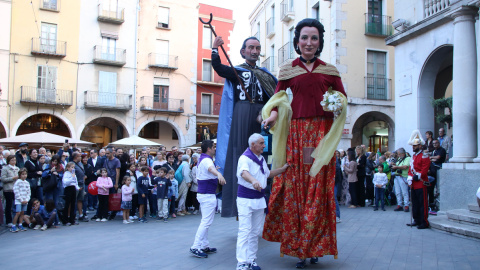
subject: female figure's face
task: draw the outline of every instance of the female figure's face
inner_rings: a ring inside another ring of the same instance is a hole
[[[43,164],[45,163],[45,157],[46,156],[42,155],[39,160],[40,163]]]
[[[313,27],[303,27],[300,32],[299,40],[298,44],[297,44],[301,53],[301,55],[304,59],[308,60],[312,59],[315,55],[316,52],[320,45],[320,38],[319,33],[317,28]]]
[[[14,166],[15,166],[16,162],[16,158],[15,157],[11,159],[9,163],[9,165]]]
[[[139,161],[139,164],[142,166],[146,165],[147,162],[145,157],[141,157]]]
[[[83,156],[82,158],[82,162],[83,164],[87,164],[88,158],[88,156]]]
[[[426,133],[426,137],[427,139],[431,139],[431,137],[429,133]]]
[[[38,154],[37,150],[32,150],[31,155],[30,153],[30,157],[33,159],[36,159],[38,155]]]

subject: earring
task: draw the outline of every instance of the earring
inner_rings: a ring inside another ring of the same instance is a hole
[[[298,45],[297,45],[295,49],[296,50],[298,51],[299,50]]]
[[[320,53],[320,48],[317,48],[317,53]]]

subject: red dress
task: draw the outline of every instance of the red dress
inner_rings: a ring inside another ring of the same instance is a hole
[[[299,258],[320,257],[324,255],[337,255],[335,202],[334,195],[335,160],[333,155],[329,164],[323,167],[315,177],[311,177],[309,173],[312,163],[305,164],[303,155],[309,156],[311,150],[317,146],[330,129],[333,122],[333,114],[329,112],[324,112],[320,104],[329,86],[345,95],[340,76],[331,75],[336,72],[322,73],[324,69],[337,69],[319,60],[315,62],[312,72],[308,72],[300,61],[296,58],[291,66],[283,67],[289,69],[303,69],[299,75],[283,80],[281,75],[276,91],[284,90],[290,88],[293,94],[293,99],[291,105],[293,113],[286,147],[287,155],[287,162],[291,165],[286,172],[274,178],[269,204],[269,212],[266,217],[263,234],[263,238],[269,241],[281,242],[281,253]]]

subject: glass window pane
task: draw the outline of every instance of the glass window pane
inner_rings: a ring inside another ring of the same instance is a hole
[[[212,69],[211,62],[207,60],[204,60],[203,63],[203,73],[202,80],[205,81],[212,81]]]
[[[203,30],[203,38],[202,47],[207,49],[212,48],[212,32],[210,28],[208,27],[204,27]]]

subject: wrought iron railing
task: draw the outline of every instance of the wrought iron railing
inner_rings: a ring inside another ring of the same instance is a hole
[[[378,100],[391,100],[391,79],[384,77],[379,77],[367,76],[366,78],[365,76],[366,97],[367,99]]]
[[[73,105],[73,91],[69,90],[52,89],[48,89],[35,87],[25,86],[21,86],[21,95],[20,102],[25,103],[44,104],[69,106]]]
[[[178,69],[178,56],[164,54],[154,53],[149,53],[148,58],[148,63],[149,67],[155,67],[173,69]]]
[[[40,0],[40,8],[42,9],[54,11],[59,11],[60,9],[60,0]]]
[[[154,97],[142,96],[140,99],[140,110],[145,111],[171,112],[180,113],[184,112],[184,99],[175,99],[167,98],[169,99],[164,99],[160,97]]]
[[[424,12],[425,18],[427,18],[439,12],[444,10],[450,6],[450,0],[424,0]]]
[[[294,18],[290,17],[293,15],[294,15],[294,6],[293,1],[295,0],[283,0],[281,3],[280,15],[282,21],[289,21]]]
[[[94,57],[93,61],[96,63],[103,64],[119,66],[122,66],[126,64],[126,51],[125,49],[115,48],[100,46],[96,45],[98,46],[94,46]]]
[[[274,72],[276,70],[275,65],[275,57],[273,56],[271,56],[266,59],[266,60],[262,62],[262,67],[263,67],[267,68],[270,72]]]
[[[61,41],[49,39],[39,38],[32,38],[31,53],[34,54],[41,55],[45,55],[57,57],[65,57],[66,55],[66,43],[65,41]]]
[[[112,23],[117,24],[122,24],[124,21],[124,8],[117,8],[116,10],[112,10],[106,9],[102,5],[98,5],[98,15],[97,20],[99,21]]]
[[[115,110],[126,111],[132,109],[132,95],[127,94],[107,93],[95,91],[84,91],[84,106],[87,108],[96,108],[110,110]]]
[[[374,14],[365,13],[365,34],[367,35],[384,36],[384,37],[389,36],[393,34],[393,29],[391,16],[385,16]]]
[[[286,44],[281,47],[278,51],[278,63],[281,64],[290,59],[294,59],[295,57],[295,53],[292,42],[287,42]]]
[[[211,104],[201,104],[201,114],[210,115],[214,112],[212,112],[212,108]]]
[[[266,26],[266,30],[267,36],[268,38],[272,37],[275,33],[274,24],[274,17],[272,17],[267,21]]]

